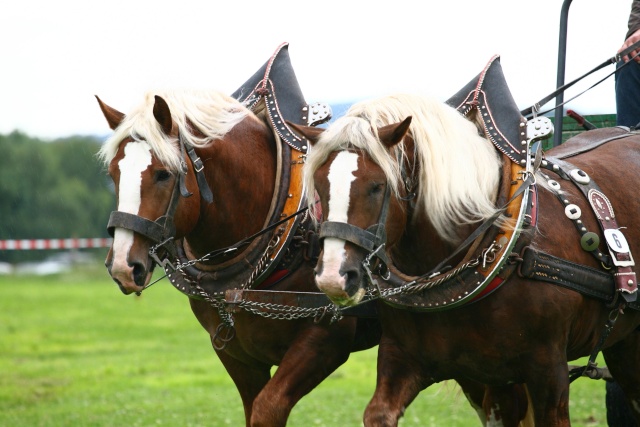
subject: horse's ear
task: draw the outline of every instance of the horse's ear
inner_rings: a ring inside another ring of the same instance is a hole
[[[390,148],[400,142],[404,137],[408,131],[412,120],[411,115],[401,122],[389,125],[382,127],[378,129],[378,135],[380,140],[386,147]]]
[[[102,102],[100,98],[96,95],[95,95],[100,107],[102,112],[106,119],[111,130],[115,130],[123,120],[125,116],[124,114],[118,111]]]
[[[168,104],[161,96],[155,95],[155,101],[153,109],[153,114],[156,119],[160,125],[164,133],[168,135],[172,132],[173,122]]]
[[[286,121],[287,125],[294,130],[300,135],[306,138],[312,146],[316,144],[321,134],[323,133],[324,129],[320,128],[312,127],[301,125],[299,125]]]

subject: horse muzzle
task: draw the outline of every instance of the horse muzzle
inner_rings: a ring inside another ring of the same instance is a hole
[[[119,266],[107,265],[108,271],[112,278],[118,285],[122,292],[127,295],[132,293],[141,292],[150,281],[153,271],[154,263],[150,262],[145,263],[134,261],[123,267]]]
[[[105,261],[105,265],[111,277],[118,285],[121,291],[125,294],[130,294],[136,292],[141,292],[151,279],[155,264],[148,255],[148,250],[145,246],[133,245],[124,248],[116,246],[110,249]]]
[[[323,268],[321,263],[319,263],[315,277],[315,281],[318,288],[327,295],[331,301],[340,306],[350,306],[358,304],[362,299],[365,293],[365,283],[363,280],[364,276],[361,270],[356,268],[332,268]]]

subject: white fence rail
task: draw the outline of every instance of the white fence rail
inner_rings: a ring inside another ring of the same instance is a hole
[[[67,238],[65,239],[30,239],[8,240],[0,240],[0,250],[42,250],[65,249],[103,248],[107,248],[111,246],[112,238]]]

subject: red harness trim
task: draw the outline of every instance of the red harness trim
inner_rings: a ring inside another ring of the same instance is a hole
[[[276,270],[259,285],[255,289],[266,289],[273,286],[281,280],[290,274],[290,270],[284,269],[282,270]]]
[[[477,296],[473,298],[470,302],[474,302],[479,300],[483,298],[491,293],[501,286],[504,282],[504,279],[498,276],[496,276]]]

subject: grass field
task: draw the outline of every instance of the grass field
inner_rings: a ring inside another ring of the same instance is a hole
[[[226,426],[244,426],[244,418],[239,395],[210,346],[208,337],[191,313],[185,297],[163,280],[140,297],[122,295],[101,266],[77,268],[72,274],[45,277],[25,276],[0,276],[0,426]],[[290,418],[289,426],[361,426],[362,412],[374,390],[376,350],[352,354],[349,361],[297,405]],[[447,382],[423,391],[405,414],[400,426],[479,426],[477,417],[453,383]],[[573,426],[606,426],[603,382],[579,378],[571,388],[571,412]]]

